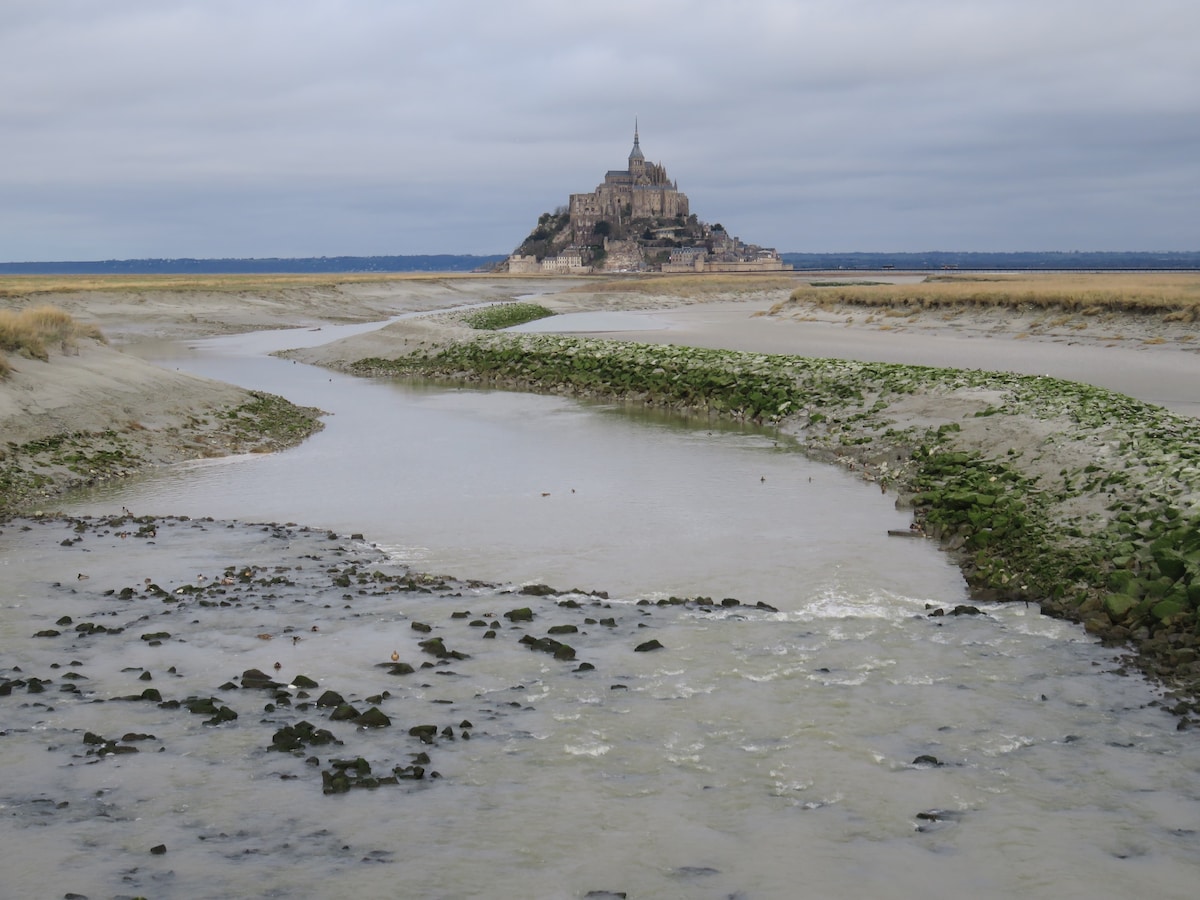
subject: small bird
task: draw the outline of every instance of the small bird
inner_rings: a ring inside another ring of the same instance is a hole
[[[255,636],[261,640],[267,641],[272,639],[272,635],[269,633],[260,633]]]
[[[274,664],[273,668],[277,671],[281,670],[282,666],[280,662],[276,661]]]
[[[399,661],[400,657],[397,651],[392,651],[391,658],[393,662]]]
[[[87,575],[82,573],[78,573],[77,576],[77,580],[85,580],[91,577]]]

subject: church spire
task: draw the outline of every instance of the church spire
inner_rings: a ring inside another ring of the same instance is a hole
[[[634,160],[638,161],[637,166],[639,170],[644,162],[644,156],[640,148],[637,120],[635,116],[635,127],[634,142],[632,150],[629,156],[630,166],[631,172],[635,167]]]

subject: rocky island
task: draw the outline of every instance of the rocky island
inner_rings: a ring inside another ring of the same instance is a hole
[[[648,162],[640,147],[640,136],[635,122],[634,143],[624,170],[610,170],[593,192],[570,194],[570,204],[542,214],[533,230],[501,267],[512,274],[575,274],[653,271],[681,273],[780,271],[792,268],[781,260],[775,249],[746,243],[728,233],[722,225],[703,222],[690,209],[689,199],[669,177],[663,164]]]

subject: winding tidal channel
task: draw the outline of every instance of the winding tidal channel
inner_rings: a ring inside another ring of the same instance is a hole
[[[192,341],[171,348],[158,362],[328,410],[325,431],[287,453],[192,463],[71,500],[67,518],[12,521],[0,535],[0,708],[2,896],[559,898],[1194,897],[1200,870],[1200,741],[1162,709],[1169,701],[1081,630],[1020,605],[978,605],[979,614],[950,614],[969,600],[956,567],[926,541],[887,535],[910,521],[879,489],[809,460],[780,435],[544,396],[362,380],[270,357],[270,351],[347,334],[330,327]],[[334,718],[341,706],[384,714],[380,721]]]

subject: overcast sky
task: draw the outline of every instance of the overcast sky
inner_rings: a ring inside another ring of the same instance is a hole
[[[544,212],[595,186],[609,168],[625,168],[636,115],[646,159],[663,163],[700,218],[779,251],[1066,250],[1200,250],[1200,2],[1183,0],[611,0],[601,3],[513,0],[0,0],[0,261],[511,252]]]

